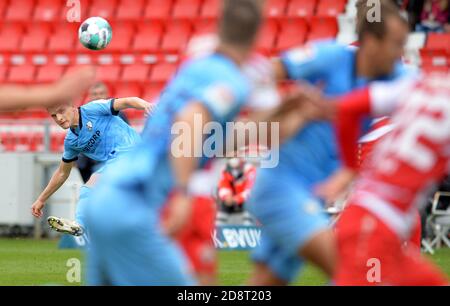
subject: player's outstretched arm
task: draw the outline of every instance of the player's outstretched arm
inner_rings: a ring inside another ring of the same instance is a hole
[[[324,119],[324,111],[321,92],[318,88],[304,84],[294,92],[284,97],[280,105],[271,111],[266,113],[264,118],[260,117],[258,121],[269,122],[275,122],[279,124],[280,133],[279,136],[279,143],[282,143],[296,134],[308,123],[313,120]],[[269,141],[269,146],[271,146],[271,134],[265,135]]]
[[[67,75],[57,82],[49,85],[32,86],[30,87],[15,85],[0,86],[0,111],[11,111],[20,110],[33,107],[47,107],[61,103],[73,102],[73,100],[80,97],[92,84],[94,82],[95,72],[92,68],[82,68]]]
[[[119,111],[131,108],[145,111],[145,116],[150,116],[156,106],[140,98],[136,97],[127,97],[125,98],[119,98],[114,101],[114,105],[113,107],[115,111]]]
[[[42,210],[48,198],[52,195],[62,186],[69,176],[74,163],[74,162],[68,163],[61,161],[60,165],[53,175],[47,186],[32,206],[31,208],[33,216],[40,218],[42,215]]]

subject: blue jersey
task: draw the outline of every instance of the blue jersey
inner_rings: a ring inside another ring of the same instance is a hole
[[[329,97],[335,97],[349,92],[355,89],[366,86],[372,80],[357,76],[356,71],[356,49],[338,44],[333,41],[327,41],[291,50],[283,54],[281,59],[289,79],[298,80],[303,80],[322,87],[325,95]],[[313,185],[329,176],[340,165],[332,125],[327,122],[312,122],[307,125],[291,139],[280,147],[280,167],[298,172],[307,186]],[[399,62],[392,73],[376,80],[391,80],[405,74],[407,69]]]
[[[121,153],[131,150],[140,140],[139,134],[130,126],[117,116],[119,112],[115,111],[113,107],[114,99],[107,100],[98,100],[85,104],[78,109],[79,115],[79,125],[77,129],[70,128],[65,138],[64,145],[63,162],[71,162],[77,160],[80,153],[98,162],[105,162],[114,158]]]
[[[148,204],[158,206],[164,203],[168,194],[173,187],[175,181],[171,171],[169,159],[172,140],[176,136],[172,130],[175,117],[188,103],[199,102],[207,108],[212,120],[224,128],[227,121],[232,121],[246,101],[250,91],[248,82],[242,74],[238,65],[223,55],[217,53],[188,62],[182,66],[175,78],[168,84],[160,98],[158,105],[152,116],[147,122],[142,134],[143,142],[130,153],[109,169],[104,179],[106,184],[115,186],[120,189],[137,190],[143,192]],[[213,132],[210,136],[216,135],[218,140],[224,136]]]

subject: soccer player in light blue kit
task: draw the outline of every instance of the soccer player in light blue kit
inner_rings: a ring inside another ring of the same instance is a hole
[[[294,280],[305,259],[317,265],[331,278],[334,271],[335,261],[335,245],[332,230],[328,228],[328,221],[321,204],[316,198],[313,192],[315,185],[332,175],[338,168],[338,156],[332,125],[326,122],[317,121],[304,124],[280,147],[279,165],[272,169],[259,169],[248,208],[263,225],[260,246],[254,251],[252,258],[255,264],[255,268],[249,283],[253,285],[285,285]],[[400,62],[408,32],[408,24],[401,16],[397,8],[388,1],[382,1],[380,8],[381,22],[371,22],[366,18],[369,7],[363,7],[362,18],[358,22],[360,49],[351,48],[328,41],[313,44],[286,52],[274,66],[280,79],[303,80],[322,87],[325,95],[335,97],[349,92],[356,88],[365,86],[372,80],[390,80],[403,75],[405,71]]]
[[[47,186],[32,206],[32,214],[36,217],[41,217],[43,208],[47,199],[62,186],[69,176],[75,161],[81,153],[90,158],[101,163],[99,169],[94,173],[86,184],[80,188],[79,200],[76,210],[76,221],[50,216],[48,220],[49,225],[55,230],[77,236],[83,235],[85,227],[84,216],[90,192],[98,176],[106,166],[116,160],[118,156],[130,150],[141,140],[137,132],[117,116],[121,110],[132,108],[144,110],[147,114],[151,112],[153,105],[139,98],[131,97],[116,99],[96,100],[77,108],[70,104],[63,104],[48,108],[48,112],[59,126],[68,131],[64,141],[64,151],[61,162]]]
[[[227,121],[232,121],[248,98],[250,87],[240,68],[250,52],[261,22],[260,11],[256,0],[227,0],[224,4],[219,30],[219,45],[215,53],[185,63],[167,86],[152,117],[148,121],[143,133],[143,142],[106,171],[93,193],[93,205],[89,205],[87,219],[92,247],[88,251],[88,267],[87,276],[89,285],[190,285],[194,282],[188,271],[188,265],[183,256],[170,237],[182,227],[187,219],[191,202],[188,185],[193,172],[203,166],[206,160],[203,149],[204,139],[203,129],[209,122],[224,127]],[[161,224],[160,213],[164,204],[169,206],[171,213],[167,221]],[[216,139],[221,146],[222,131],[214,130],[208,136],[208,140]]]

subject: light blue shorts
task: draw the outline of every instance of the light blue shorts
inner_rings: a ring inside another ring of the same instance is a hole
[[[253,253],[251,258],[255,261],[266,264],[276,276],[288,282],[292,281],[302,267],[302,260],[299,255],[300,250],[315,234],[326,229],[329,223],[328,217],[323,210],[323,206],[311,193],[304,182],[289,173],[278,168],[271,169],[260,169],[249,202],[249,211],[262,223],[261,244]]]
[[[88,252],[87,281],[88,285],[193,285],[194,281],[189,274],[189,265],[176,245],[161,232],[159,221],[159,213],[156,209],[152,209],[137,192],[103,186],[99,186],[91,193],[92,203],[88,206],[86,219],[90,237],[90,248]]]

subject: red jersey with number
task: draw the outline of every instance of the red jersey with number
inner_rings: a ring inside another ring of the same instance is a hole
[[[432,186],[436,184],[448,173],[450,156],[450,75],[445,75],[423,77],[419,80],[402,80],[397,82],[374,84],[366,92],[367,99],[361,99],[363,92],[357,93],[360,99],[342,103],[338,107],[338,136],[345,163],[354,168],[357,164],[354,155],[356,143],[350,143],[345,134],[357,135],[352,129],[354,117],[368,113],[376,116],[391,115],[391,121],[396,127],[379,142],[363,168],[350,202],[364,207],[376,215],[400,236],[408,236],[414,224],[417,206],[425,202],[426,197]],[[352,103],[358,100],[363,103]]]

